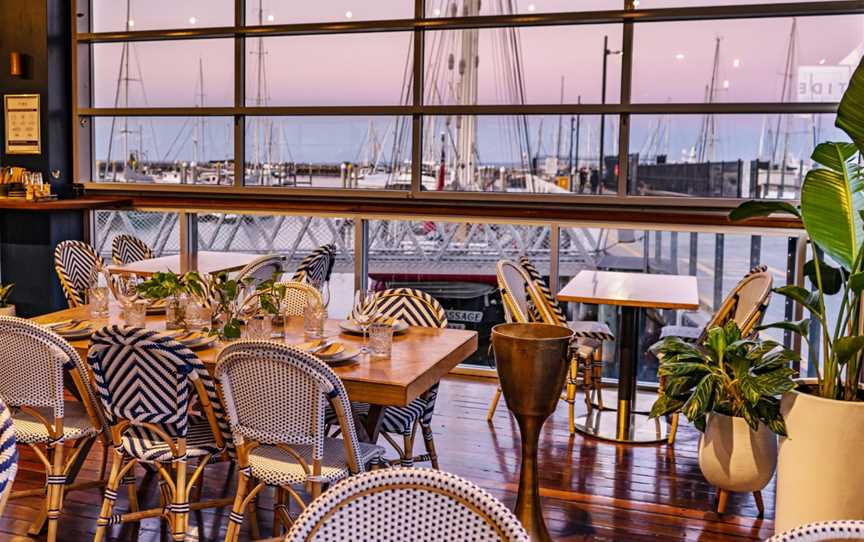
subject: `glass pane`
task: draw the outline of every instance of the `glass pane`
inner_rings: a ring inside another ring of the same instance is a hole
[[[291,2],[272,0],[246,0],[246,25],[262,25],[306,23],[360,20],[375,20],[412,18],[414,13],[414,0],[379,0],[360,2],[353,0],[329,0],[325,2]]]
[[[225,117],[99,117],[94,119],[95,145],[95,172],[97,182],[119,182],[185,184],[212,184],[233,185],[233,120]]]
[[[233,105],[233,40],[227,39],[115,43],[93,44],[93,77],[94,106],[113,108],[137,107],[226,106]]]
[[[179,226],[177,213],[132,211],[96,210],[95,215],[95,226],[94,247],[107,263],[112,260],[112,243],[115,236],[122,234],[135,235],[150,247],[156,257],[179,254]]]
[[[500,15],[581,11],[610,10],[624,9],[624,0],[514,0],[501,2],[474,0],[426,0],[426,16],[430,18],[441,17],[454,17],[484,15]]]
[[[92,27],[95,32],[171,29],[203,27],[234,26],[234,0],[184,0],[180,2],[173,0],[92,0]]]
[[[603,172],[597,170],[600,163],[600,116],[568,115],[564,116],[449,116],[427,117],[424,126],[423,172],[422,185],[425,190],[482,191],[487,192],[604,194],[617,192],[618,116],[605,116],[603,135]]]
[[[864,37],[864,17],[845,16],[703,21],[635,24],[634,45],[633,101],[654,103],[673,102],[755,102],[838,101],[853,70],[861,58],[861,44]]]
[[[606,103],[620,102],[620,88],[622,27],[618,25],[591,25],[532,28],[478,29],[434,31],[426,34],[425,103],[434,105],[512,104],[535,103],[546,104],[569,103],[602,103],[603,56],[607,60],[606,79]],[[608,56],[604,54],[604,38],[608,39]]]
[[[250,106],[280,105],[395,105],[410,103],[411,45],[411,32],[391,33],[349,34],[255,38],[247,41],[246,88],[246,103]]]
[[[834,114],[767,115],[635,115],[631,117],[631,173],[628,185],[630,194],[657,196],[674,196],[776,198],[798,199],[801,180],[813,165],[810,155],[816,144],[825,141],[849,141],[848,136],[834,126]]]
[[[411,176],[411,119],[406,117],[343,117],[314,116],[310,117],[246,117],[246,184],[260,186],[291,186],[332,188],[409,189]]]
[[[683,7],[713,6],[722,5],[770,4],[783,3],[787,4],[805,2],[811,2],[814,0],[782,0],[782,3],[777,0],[636,0],[638,8],[643,9]]]

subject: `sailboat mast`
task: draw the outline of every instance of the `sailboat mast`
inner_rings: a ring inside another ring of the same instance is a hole
[[[558,127],[556,145],[556,157],[558,161],[561,161],[562,147],[561,149],[562,141],[562,129],[563,116],[559,114],[558,119]],[[562,75],[561,79],[560,92],[560,101],[559,103],[563,105],[564,101],[564,93],[565,79]]]
[[[478,95],[478,83],[477,70],[479,62],[479,29],[462,30],[461,56],[458,67],[460,75],[459,90],[460,94],[459,104],[464,105],[476,105]],[[458,130],[457,150],[460,166],[457,171],[462,187],[475,188],[476,161],[475,157],[477,118],[471,115],[464,115],[459,119]],[[470,17],[479,15],[480,7],[480,0],[463,0],[463,16]]]
[[[708,113],[703,119],[702,129],[700,135],[700,140],[698,143],[697,162],[702,162],[709,161],[714,159],[714,147],[716,135],[714,116]],[[719,75],[719,61],[721,36],[715,37],[715,48],[713,62],[712,73],[709,85],[706,89],[706,103],[714,103],[716,95],[716,86]]]
[[[789,37],[781,91],[781,102],[790,102],[793,87],[792,83],[793,71],[795,65],[797,26],[797,18],[793,18]],[[771,158],[772,163],[782,162],[780,167],[784,169],[787,156],[789,134],[790,128],[788,115],[786,118],[786,125],[784,131],[783,155],[778,158],[777,153],[779,146],[779,140],[781,132],[781,124],[783,121],[783,115],[778,115]]]

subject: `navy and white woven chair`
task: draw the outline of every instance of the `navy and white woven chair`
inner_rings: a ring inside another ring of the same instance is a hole
[[[104,266],[104,261],[90,245],[81,241],[73,240],[61,241],[55,248],[54,255],[55,270],[70,308],[78,307],[87,303],[87,292],[92,278],[97,270]]]
[[[7,501],[12,489],[17,470],[18,456],[14,429],[12,420],[8,409],[2,401],[0,401],[0,516],[1,518]]]
[[[134,235],[126,234],[119,234],[112,239],[112,260],[115,265],[121,265],[136,262],[154,257],[152,249],[142,240]]]
[[[707,336],[708,331],[714,327],[725,325],[729,321],[734,319],[745,338],[754,332],[764,316],[769,302],[774,278],[763,264],[752,269],[739,281],[704,327],[666,326],[661,330],[661,339],[674,336],[689,342],[703,343]],[[670,445],[674,444],[680,417],[677,412],[669,416],[670,426],[667,441]],[[665,393],[665,377],[660,376],[658,391],[661,395]]]
[[[439,387],[437,383],[405,407],[387,406],[383,412],[380,433],[399,454],[399,458],[388,462],[408,467],[419,461],[429,461],[434,468],[438,469],[438,461],[431,423]],[[444,309],[434,297],[420,290],[409,288],[398,288],[376,292],[372,301],[377,318],[404,322],[410,326],[446,329],[448,322]],[[426,450],[426,454],[414,455],[413,447],[418,425],[421,430]],[[362,419],[369,415],[370,405],[363,403],[352,403],[352,407]],[[402,445],[398,444],[392,435],[402,436]]]
[[[409,468],[395,468],[378,470],[355,476],[336,485],[307,507],[294,524],[284,542],[342,542],[348,540],[374,540],[382,542],[481,541],[512,542],[528,542],[529,538],[519,521],[509,509],[483,489],[456,475],[431,469]]]
[[[98,542],[107,536],[110,525],[161,516],[169,522],[174,540],[184,540],[187,531],[189,510],[225,506],[230,500],[188,503],[191,489],[203,474],[204,467],[212,460],[225,456],[230,434],[214,383],[202,362],[186,347],[167,336],[143,329],[113,326],[100,329],[92,337],[87,360],[93,373],[99,397],[109,418],[113,448],[111,472],[105,488],[94,540]],[[163,507],[113,515],[118,486],[125,477],[134,474],[134,466],[139,463],[151,465],[161,477]],[[200,415],[189,415],[190,400],[196,398]],[[187,461],[196,458],[199,463],[191,474],[187,476]]]
[[[282,274],[284,259],[281,255],[264,255],[252,261],[237,272],[236,279],[239,281],[250,282],[253,286],[264,281],[271,279],[276,275]]]
[[[856,520],[846,520],[842,521],[829,521],[808,523],[772,537],[765,542],[814,542],[844,540],[864,540],[864,521]]]
[[[25,319],[5,316],[0,318],[0,376],[0,399],[12,410],[13,426],[18,443],[30,446],[44,466],[46,475],[46,486],[35,491],[14,492],[10,498],[44,495],[46,503],[49,542],[56,540],[59,520],[62,510],[65,491],[82,488],[84,484],[72,485],[71,472],[80,454],[85,452],[102,431],[104,419],[89,385],[86,368],[74,348],[56,333]],[[64,378],[67,374],[72,385],[69,390],[81,401],[64,399]],[[33,530],[39,530],[45,518],[39,517],[33,525]],[[64,443],[73,443],[72,448],[65,448]]]
[[[236,541],[244,519],[244,512],[266,486],[276,487],[276,530],[281,523],[291,524],[288,514],[289,497],[301,506],[305,506],[294,486],[305,485],[313,499],[319,495],[323,484],[329,484],[364,471],[366,464],[377,463],[383,451],[380,447],[358,442],[347,393],[340,379],[327,365],[312,355],[279,343],[264,341],[241,340],[228,345],[218,356],[216,372],[225,401],[236,450],[239,469],[237,490],[226,536],[226,542]],[[336,414],[343,438],[329,438],[325,436],[324,413],[328,403]]]
[[[320,285],[323,291],[325,286],[329,286],[329,283],[335,263],[336,253],[336,246],[333,244],[325,244],[312,251],[312,252],[301,260],[292,277],[292,281],[305,282]]]

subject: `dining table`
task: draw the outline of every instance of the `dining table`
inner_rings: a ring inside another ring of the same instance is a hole
[[[233,252],[201,251],[191,255],[188,268],[184,268],[181,255],[177,254],[145,259],[124,264],[112,264],[107,266],[109,274],[128,275],[135,275],[139,277],[148,277],[160,272],[168,272],[179,273],[191,270],[196,270],[201,274],[214,274],[225,271],[227,272],[239,270],[259,258],[260,254]]]
[[[640,311],[647,308],[664,309],[699,310],[698,282],[695,276],[591,270],[581,270],[558,292],[557,298],[562,301],[616,306],[620,308],[618,332],[616,337],[619,369],[617,413],[614,419],[591,412],[577,419],[576,427],[580,432],[606,440],[628,443],[642,443],[663,442],[666,438],[665,420],[658,419],[650,420],[647,415],[634,411],[637,388],[637,366],[642,354],[639,348],[640,331],[639,326]]]
[[[357,427],[358,437],[365,442],[376,442],[386,406],[406,406],[424,394],[454,368],[474,353],[478,346],[477,332],[446,328],[442,329],[410,326],[402,333],[394,334],[391,353],[388,358],[374,358],[361,354],[349,361],[330,365],[334,372],[340,377],[351,401],[367,403],[371,406],[368,414]],[[77,321],[89,323],[94,330],[106,325],[120,324],[119,306],[112,306],[107,318],[91,319],[89,306],[85,305],[32,318],[37,323],[48,326],[61,322]],[[284,325],[274,325],[274,340],[291,346],[305,342],[302,316],[285,318]],[[329,319],[324,326],[325,336],[344,344],[346,349],[359,349],[364,342],[361,336],[343,331],[339,320]],[[229,342],[215,341],[213,345],[194,351],[214,377],[218,353]],[[147,315],[146,328],[166,332],[164,314]],[[89,346],[89,338],[69,341],[85,360]]]

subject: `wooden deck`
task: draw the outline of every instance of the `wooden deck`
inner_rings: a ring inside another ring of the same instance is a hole
[[[545,516],[551,533],[557,540],[676,541],[760,540],[772,534],[773,482],[764,492],[768,519],[759,520],[751,495],[732,495],[727,514],[721,518],[711,511],[715,491],[701,477],[697,459],[698,432],[683,424],[674,451],[664,446],[619,446],[568,435],[565,405],[562,401],[555,416],[547,423],[541,443],[541,493],[544,498]],[[485,420],[486,409],[495,388],[493,381],[450,376],[442,384],[433,421],[442,468],[472,480],[512,507],[515,501],[516,479],[518,467],[518,429],[501,403],[491,427]],[[95,489],[68,494],[58,540],[76,542],[92,539],[101,494]],[[36,515],[37,499],[11,500],[0,523],[0,540],[25,540],[29,521]],[[205,541],[222,540],[229,510],[219,509],[191,515],[189,538]],[[157,520],[147,520],[137,529],[132,525],[113,528],[113,540],[171,540]],[[205,498],[232,494],[233,476],[225,466],[215,466],[205,474]],[[16,489],[37,487],[44,482],[34,454],[24,449]],[[151,505],[158,500],[155,480],[138,473],[142,505]],[[260,524],[263,536],[270,536],[269,496],[261,500]],[[100,451],[94,448],[81,476],[95,479]],[[118,510],[126,509],[125,491],[120,491]],[[248,540],[246,529],[241,536]]]

